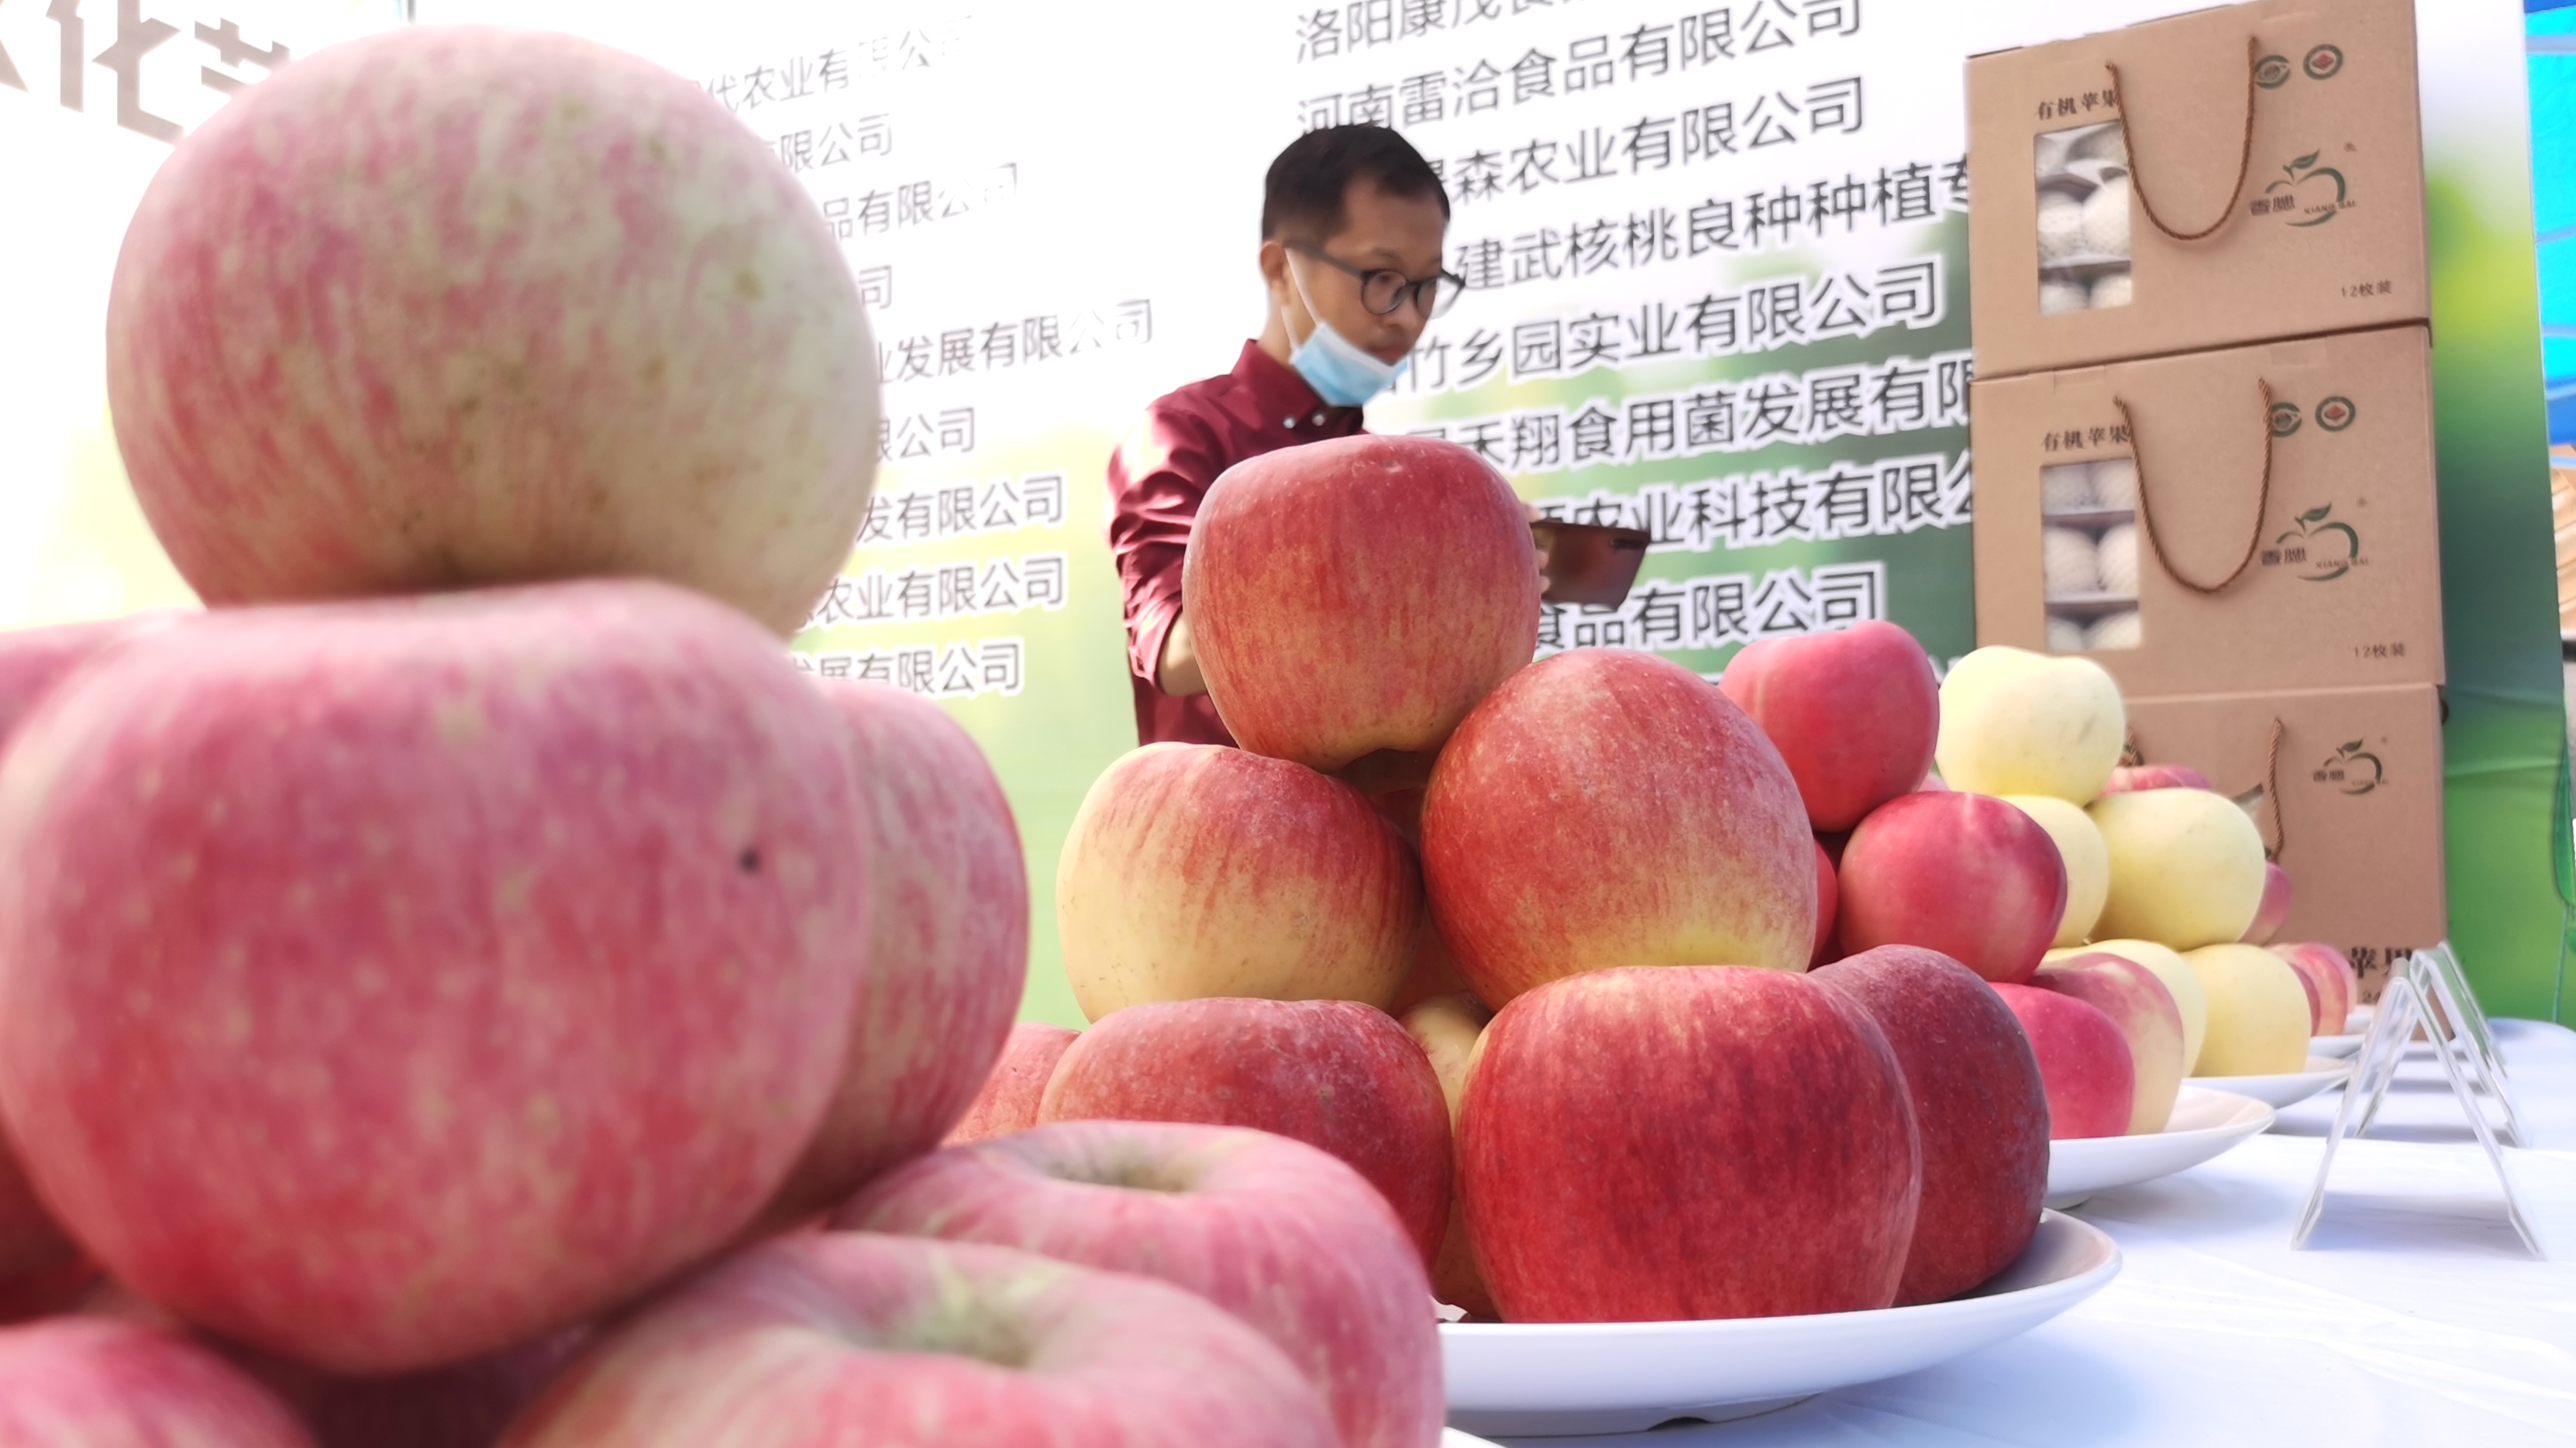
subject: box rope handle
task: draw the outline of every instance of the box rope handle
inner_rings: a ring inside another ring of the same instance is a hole
[[[2138,473],[2137,495],[2140,520],[2152,555],[2165,573],[2186,588],[2206,596],[2214,596],[2231,586],[2243,575],[2255,557],[2262,534],[2274,469],[2272,415],[2273,395],[2266,381],[2258,379],[2263,437],[2263,460],[2257,507],[2242,556],[2224,579],[2208,585],[2185,575],[2164,554],[2153,517],[2148,470],[2140,432],[2124,398],[2115,395],[2112,400],[2121,417],[2131,445],[2131,457]]]
[[[2203,228],[2189,232],[2176,231],[2158,216],[2144,181],[2137,126],[2123,124],[2128,133],[2129,175],[2132,191],[2153,228],[2176,242],[2194,242],[2211,236],[2227,225],[2234,215],[2236,206],[2249,177],[2257,89],[2256,78],[2258,43],[2250,34],[2246,46],[2247,63],[2245,117],[2238,175],[2228,199],[2215,219]],[[2120,97],[2124,116],[2134,119],[2134,112],[2116,63],[2104,63],[2114,93]]]

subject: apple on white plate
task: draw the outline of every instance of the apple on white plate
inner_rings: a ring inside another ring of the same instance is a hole
[[[2069,1210],[2098,1192],[2168,1176],[2216,1157],[2246,1139],[2269,1129],[2276,1117],[2275,1108],[2255,1099],[2197,1085],[2182,1089],[2162,1130],[2140,1134],[2052,1140],[2050,1144],[2046,1206],[2055,1210]]]

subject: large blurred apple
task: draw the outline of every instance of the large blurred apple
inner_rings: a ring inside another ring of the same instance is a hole
[[[2077,657],[2055,657],[1990,645],[1959,659],[1943,681],[1937,757],[1941,775],[1952,789],[1997,795],[2038,794],[2083,804],[2097,796],[2119,760],[2126,736],[2126,712],[2116,684],[2098,664]]]
[[[2209,998],[2209,1027],[2194,1073],[2201,1076],[2293,1074],[2305,1069],[2312,1022],[2307,991],[2294,967],[2262,947],[2228,942],[2185,953],[2184,957],[2198,976]]]
[[[211,603],[304,599],[579,576],[657,576],[722,597],[782,634],[798,629],[848,553],[868,503],[880,444],[875,354],[848,259],[816,203],[770,148],[688,78],[571,35],[438,25],[360,38],[307,57],[223,107],[162,163],[124,235],[107,315],[108,389],[119,447],[142,508],[181,574]]]
[[[1029,901],[1027,870],[1012,810],[979,746],[952,717],[926,699],[884,685],[827,679],[820,685],[849,728],[859,787],[872,804],[872,927],[863,952],[869,968],[852,1024],[840,1085],[808,1148],[771,1206],[771,1221],[793,1220],[837,1203],[885,1166],[935,1147],[967,1110],[992,1070],[1025,990],[1028,969]]]
[[[1121,756],[1094,782],[1076,815],[1059,859],[1055,900],[1065,969],[1078,1005],[1094,1021],[1135,1003],[1232,996],[1288,1000],[1335,999],[1389,1004],[1408,967],[1421,911],[1421,887],[1414,859],[1395,830],[1353,787],[1294,763],[1221,746],[1156,743]]]
[[[1896,1299],[1915,1225],[1923,1164],[1905,1076],[1885,1037],[1859,1003],[1800,974],[1726,966],[1593,971],[1550,983],[1515,999],[1489,1025],[1460,1113],[1460,1143],[1470,1239],[1503,1318],[1517,1322],[1626,1322],[1792,1315],[1885,1307]]]
[[[1428,1265],[1436,1256],[1451,1192],[1450,1131],[1439,1079],[1422,1050],[1391,1017],[1373,1007],[1342,1001],[1283,1002],[1221,998],[1133,1006],[1109,1016],[1082,1033],[1060,1060],[1043,1097],[1040,1122],[1106,1118],[1252,1127],[1306,1142],[1349,1163],[1385,1195]]]
[[[1431,909],[1470,989],[1496,1008],[1536,985],[1579,972],[1616,966],[1730,964],[1801,970],[1813,953],[1817,882],[1805,809],[1779,752],[1725,695],[1685,668],[1655,656],[1622,650],[1586,649],[1557,654],[1516,674],[1471,714],[1437,761],[1423,818],[1423,863]]]
[[[2126,1135],[2134,1118],[2135,1068],[2127,1039],[2108,1015],[2090,1003],[2072,996],[2028,985],[1998,984],[1995,989],[2022,1025],[2045,1083],[2052,1140]]]
[[[1200,1295],[1261,1331],[1323,1395],[1349,1448],[1428,1448],[1438,1440],[1444,1413],[1437,1325],[1426,1301],[1431,1288],[1414,1245],[1380,1194],[1346,1164],[1305,1144],[1253,1130],[1133,1121],[1075,1121],[918,1158],[871,1183],[832,1217],[833,1227],[1013,1247],[1093,1268],[1155,1278]]]
[[[1920,1207],[1895,1305],[1944,1300],[1983,1282],[2018,1258],[2036,1231],[2046,1186],[2050,1116],[2040,1067],[2016,1017],[1977,974],[1936,951],[1885,945],[1819,968],[1811,978],[1857,1002],[1881,1028],[1903,1072],[1923,1153]]]
[[[1796,782],[1815,831],[1849,830],[1880,803],[1916,788],[1931,765],[1940,721],[1939,683],[1923,650],[1912,635],[1893,623],[1869,621],[1832,633],[1756,641],[1742,648],[1726,665],[1719,686],[1772,739]]]
[[[2087,811],[2101,833],[2110,861],[2110,883],[2095,930],[2104,936],[2153,940],[2179,951],[2241,939],[2257,913],[2265,887],[2264,846],[2255,824],[2234,802],[2209,790],[2162,788],[2102,796]]]
[[[2197,974],[2179,952],[2151,941],[2115,938],[2097,941],[2085,946],[2053,950],[2043,959],[2048,964],[2092,954],[2110,954],[2144,967],[2164,985],[2173,1000],[2181,1019],[2186,1077],[2192,1073],[2204,1041],[2208,1023],[2208,998]]]
[[[174,623],[180,615],[163,611],[107,620],[0,632],[0,744],[4,744],[23,720],[50,691],[82,665],[107,653],[119,644]]]
[[[2050,835],[2030,814],[1999,798],[1979,794],[1943,792],[1905,794],[1876,809],[1852,834],[1838,867],[1838,939],[1843,950],[1856,953],[1885,945],[1915,945],[1947,955],[1991,981],[2020,981],[2039,965],[2066,912],[2068,872]]]
[[[2061,948],[2086,942],[2098,918],[2109,887],[2109,857],[2099,830],[2081,807],[2049,795],[2016,795],[2003,797],[2038,823],[2056,846],[2067,876],[2067,900],[2051,944]]]
[[[2300,942],[2267,946],[2272,953],[2289,963],[2308,980],[2320,999],[2318,1018],[2312,1032],[2317,1035],[2343,1035],[2357,992],[2357,976],[2344,952],[2330,945],[2316,942]]]
[[[2125,1129],[2130,1135],[2164,1131],[2186,1072],[2182,1015],[2171,993],[2152,970],[2122,956],[2097,950],[2044,964],[2027,983],[2091,1004],[2111,1019],[2129,1046],[2133,1067],[2134,1091],[2131,1117]]]
[[[1470,994],[1462,992],[1426,999],[1405,1012],[1400,1021],[1424,1052],[1440,1084],[1454,1135],[1468,1075],[1484,1030],[1493,1014]],[[1472,1317],[1489,1320],[1499,1315],[1475,1262],[1465,1225],[1463,1175],[1456,1170],[1453,1152],[1453,1190],[1446,1228],[1432,1267],[1432,1289],[1437,1300],[1463,1310]]]
[[[1209,488],[1191,532],[1182,578],[1187,611],[1211,699],[1233,736],[1248,750],[1332,771],[1379,750],[1415,752],[1437,749],[1478,701],[1531,659],[1537,640],[1540,582],[1527,514],[1504,479],[1468,448],[1424,437],[1360,435],[1274,451],[1236,463]]]
[[[367,602],[215,611],[131,642],[80,676],[24,726],[0,769],[0,1107],[30,1175],[70,1232],[120,1280],[196,1322],[329,1369],[388,1373],[490,1350],[600,1309],[726,1243],[775,1192],[819,1121],[840,1073],[865,966],[870,845],[839,719],[756,624],[698,596],[657,583],[593,582]]]
[[[1269,1339],[1211,1302],[1165,1282],[1078,1266],[1015,1249],[855,1232],[829,1232],[782,1239],[744,1255],[653,1304],[583,1355],[508,1433],[502,1448],[623,1448],[627,1445],[1116,1445],[1120,1448],[1343,1448],[1323,1400]]]
[[[12,1448],[314,1448],[313,1441],[282,1402],[250,1377],[172,1330],[100,1317],[68,1316],[0,1330],[0,1443]]]
[[[1045,1087],[1060,1059],[1079,1033],[1047,1023],[1025,1022],[1014,1025],[980,1090],[943,1142],[956,1145],[1012,1134],[1035,1126]]]

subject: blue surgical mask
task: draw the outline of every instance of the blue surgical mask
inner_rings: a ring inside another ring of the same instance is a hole
[[[1288,272],[1315,325],[1307,338],[1294,344],[1289,363],[1328,405],[1360,407],[1391,385],[1409,364],[1410,357],[1390,364],[1356,346],[1315,313],[1291,260]]]

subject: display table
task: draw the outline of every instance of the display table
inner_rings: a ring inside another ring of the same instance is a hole
[[[2508,1152],[2526,1211],[2556,1260],[2535,1262],[2506,1221],[2496,1180],[2425,1046],[2403,1067],[2373,1135],[2340,1148],[2326,1214],[2305,1251],[2287,1245],[2310,1188],[2339,1091],[2283,1112],[2275,1130],[2187,1173],[2095,1196],[2076,1212],[2116,1237],[2126,1258],[2122,1276],[2097,1297],[2024,1337],[1911,1376],[1823,1395],[1777,1413],[1725,1425],[1679,1425],[1627,1438],[1519,1440],[1531,1444],[1749,1448],[1884,1445],[2094,1445],[2475,1444],[2480,1448],[2576,1441],[2576,1032],[2537,1022],[2494,1023],[2533,1149]]]

